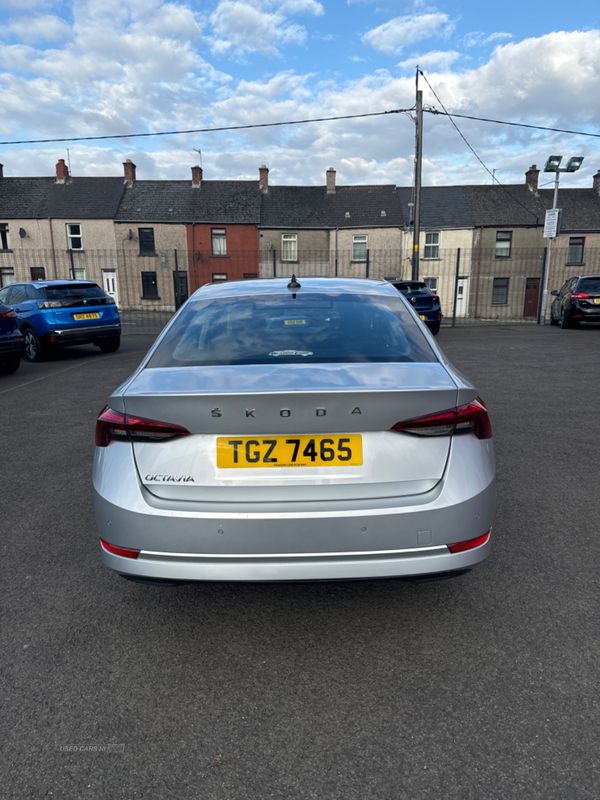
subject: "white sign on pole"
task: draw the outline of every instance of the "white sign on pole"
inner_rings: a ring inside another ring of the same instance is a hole
[[[543,237],[546,238],[554,238],[558,235],[561,210],[553,208],[546,211],[545,222]]]

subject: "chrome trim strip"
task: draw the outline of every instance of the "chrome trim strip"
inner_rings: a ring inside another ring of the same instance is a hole
[[[114,324],[99,326],[92,326],[76,328],[60,329],[49,331],[49,333],[58,335],[88,333],[88,332],[99,333],[107,332],[115,330],[121,327],[121,323],[114,323]]]
[[[213,559],[217,560],[228,559],[252,559],[256,560],[269,559],[287,559],[333,557],[343,557],[404,555],[418,553],[427,553],[428,555],[445,553],[449,553],[448,548],[445,546],[420,547],[397,550],[370,551],[327,552],[305,553],[255,554],[196,554],[141,550],[138,557],[149,556],[158,557],[194,559]]]

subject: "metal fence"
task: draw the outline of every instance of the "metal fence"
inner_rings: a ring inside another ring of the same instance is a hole
[[[294,257],[283,258],[281,251],[265,249],[253,251],[237,251],[213,257],[183,250],[171,250],[147,256],[107,250],[64,251],[28,250],[0,251],[0,285],[20,280],[53,279],[85,279],[95,281],[114,297],[121,313],[124,333],[157,333],[194,290],[203,284],[256,278],[323,277],[336,276],[395,280],[411,278],[410,254],[399,250],[333,251],[309,251],[287,254]],[[558,290],[570,276],[581,274],[600,274],[600,250],[586,249],[585,254],[566,248],[554,248],[549,262],[547,248],[513,249],[508,257],[480,248],[455,248],[435,251],[435,258],[420,258],[420,276],[440,298],[443,312],[442,325],[539,322],[546,269],[548,273],[548,320],[552,290]]]

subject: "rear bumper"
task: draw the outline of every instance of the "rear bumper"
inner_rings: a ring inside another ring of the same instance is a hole
[[[109,325],[95,326],[89,326],[77,328],[57,328],[48,330],[41,338],[45,346],[62,346],[94,342],[116,337],[121,334],[121,323],[117,322]]]
[[[481,442],[473,437],[461,437],[463,441],[453,449],[443,478],[433,490],[417,497],[364,501],[358,510],[325,503],[303,504],[307,509],[273,513],[246,511],[231,511],[231,504],[176,503],[170,508],[162,506],[139,484],[129,446],[115,443],[96,451],[94,470],[94,492],[97,523],[101,539],[111,544],[141,550],[136,559],[115,555],[101,547],[103,563],[123,575],[178,581],[279,581],[342,580],[421,576],[467,569],[486,558],[490,551],[490,541],[474,549],[452,554],[445,545],[481,536],[492,528],[495,500],[494,459],[491,441]]]
[[[22,335],[18,335],[17,337],[3,337],[0,341],[0,360],[4,360],[24,353],[24,347]]]

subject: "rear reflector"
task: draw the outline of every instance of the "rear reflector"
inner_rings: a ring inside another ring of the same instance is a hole
[[[108,552],[117,555],[129,558],[135,559],[139,556],[140,550],[136,549],[128,548],[121,547],[110,544],[101,539],[100,539],[102,547]]]
[[[491,531],[488,531],[487,533],[478,537],[465,541],[447,545],[447,546],[451,553],[456,553],[476,548],[486,543],[490,537]]]
[[[95,437],[96,447],[106,447],[112,440],[125,441],[142,441],[149,442],[160,441],[177,436],[189,435],[189,431],[183,427],[178,425],[121,413],[106,406],[99,415],[96,426]]]
[[[405,432],[423,436],[432,436],[451,435],[457,433],[473,433],[480,439],[487,439],[492,437],[491,425],[486,407],[480,397],[467,404],[421,417],[413,418],[396,423],[390,430]]]

